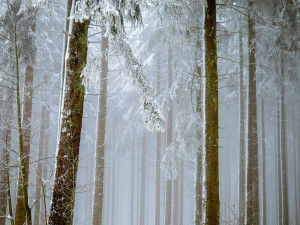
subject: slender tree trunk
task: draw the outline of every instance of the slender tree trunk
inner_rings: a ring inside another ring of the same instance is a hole
[[[1,224],[5,225],[7,208],[7,191],[9,187],[8,188],[7,182],[8,176],[7,178],[8,172],[9,171],[7,171],[9,167],[7,159],[9,153],[8,153],[7,149],[6,144],[4,144],[3,148],[1,145],[0,160],[0,224]],[[6,143],[6,134],[4,128],[4,123],[1,121],[6,121],[4,120],[4,116],[3,114],[5,113],[3,100],[4,96],[3,94],[3,90],[1,87],[0,92],[0,137],[1,137],[0,141],[3,143]]]
[[[203,189],[203,154],[202,149],[199,148],[197,152],[197,162],[196,177],[196,181],[195,192],[196,198],[195,202],[196,202],[195,220],[195,224],[197,225],[202,223],[203,205],[203,193],[202,195]],[[197,93],[196,102],[196,111],[201,114],[202,110],[201,106],[202,100],[202,96],[201,79],[199,79],[200,87]],[[200,78],[201,74],[201,69],[198,65],[197,68],[197,74]],[[199,135],[199,139],[201,140],[201,134],[197,134]]]
[[[248,28],[249,32],[248,36],[249,66],[249,70],[248,91],[249,95],[248,100],[248,156],[247,179],[247,225],[259,224],[259,196],[258,163],[258,145],[257,112],[257,108],[256,85],[256,61],[255,54],[256,50],[255,35],[255,23],[252,19],[248,19]],[[249,8],[251,8],[253,3],[251,0],[249,3]]]
[[[7,106],[7,112],[5,116],[5,121],[7,121],[7,125],[5,131],[5,146],[6,162],[8,167],[6,171],[7,185],[7,194],[9,213],[11,225],[13,225],[15,224],[13,214],[12,200],[10,184],[10,179],[9,166],[10,158],[11,142],[12,122],[13,106],[13,102],[9,100],[14,99],[14,90],[12,89],[10,89],[8,93],[8,96],[6,101],[8,105]]]
[[[177,176],[173,181],[173,205],[173,210],[172,215],[173,213],[172,220],[172,224],[174,225],[178,225],[179,221],[179,200],[180,202],[179,195],[179,176]]]
[[[286,135],[285,114],[285,104],[284,77],[284,62],[282,57],[281,60],[281,83],[282,81],[281,90],[281,98],[280,102],[281,106],[281,151],[282,173],[282,189],[283,217],[283,224],[285,225],[289,225],[289,217],[288,196],[288,181],[287,160],[286,139]]]
[[[20,164],[19,181],[17,195],[17,201],[15,221],[16,225],[23,225],[26,221],[28,225],[32,225],[31,214],[31,210],[28,204],[28,180],[29,158],[30,143],[31,129],[31,120],[32,98],[32,90],[33,72],[32,67],[28,66],[27,65],[25,77],[24,94],[23,125],[21,119],[21,108],[20,85],[19,60],[19,55],[17,41],[17,25],[15,22],[14,31],[15,65],[16,66],[17,90],[17,94],[16,98],[17,102],[17,117],[18,123],[19,145],[19,152]],[[24,130],[22,129],[24,125]]]
[[[155,210],[154,214],[155,218],[155,225],[160,225],[160,174],[161,154],[161,134],[162,133],[158,132],[156,134],[156,159],[155,166],[156,164],[155,171],[155,180],[156,178],[155,185]],[[156,84],[157,95],[160,95],[160,82],[161,78],[160,73],[160,53],[158,53],[157,71]]]
[[[115,205],[116,199],[116,187],[115,189],[116,170],[115,155],[114,157],[115,152],[113,152],[112,159],[112,193],[111,191],[112,197],[112,202],[111,206],[112,210],[112,223],[110,224],[115,225],[116,223],[115,224],[116,209],[116,203]]]
[[[54,225],[58,224],[62,225],[73,224],[73,213],[75,196],[76,180],[78,166],[79,154],[80,138],[82,123],[84,96],[84,87],[81,74],[86,64],[87,52],[87,40],[89,21],[86,20],[82,22],[73,22],[71,37],[69,39],[68,57],[66,67],[64,104],[63,108],[61,126],[61,131],[56,162],[56,169],[55,176],[49,220],[49,225]],[[79,0],[75,0],[75,4]]]
[[[205,137],[205,171],[206,177],[204,184],[206,194],[204,202],[205,206],[205,225],[215,225],[219,224],[220,207],[219,196],[219,173],[218,132],[218,83],[217,60],[217,51],[216,28],[216,0],[208,0],[205,10],[205,61]]]
[[[282,225],[282,188],[281,169],[281,154],[280,135],[280,110],[279,99],[277,102],[277,172],[278,176],[277,180],[278,184],[277,183],[278,189],[278,225]]]
[[[46,109],[45,116],[45,128],[44,141],[44,145],[43,158],[44,160],[42,164],[42,177],[44,180],[48,180],[48,165],[46,160],[48,156],[49,146],[49,135],[50,117],[50,113],[48,109]],[[47,206],[46,199],[43,192],[43,210],[42,208],[40,219],[42,224],[46,224],[47,225]],[[45,192],[46,190],[45,191],[46,186],[43,186],[43,187],[42,191]]]
[[[131,214],[130,218],[131,222],[130,224],[134,225],[134,202],[135,186],[134,184],[135,180],[135,144],[134,146],[135,141],[133,138],[132,144],[131,161],[131,211],[130,209]]]
[[[239,84],[240,116],[240,142],[239,163],[239,225],[244,225],[245,223],[245,186],[246,182],[245,181],[245,177],[246,173],[245,168],[246,163],[245,158],[245,126],[244,122],[245,120],[244,116],[245,114],[244,99],[243,72],[243,45],[242,34],[242,30],[240,30],[239,33]]]
[[[295,113],[295,102],[293,102],[293,122],[294,120],[293,127],[293,137],[294,141],[293,145],[294,149],[294,168],[295,175],[294,179],[295,185],[294,184],[295,194],[295,224],[298,224],[298,195],[299,195],[297,191],[297,158],[296,141],[296,129],[297,119]]]
[[[105,167],[104,169],[105,149],[105,136],[106,114],[106,110],[107,88],[107,82],[108,64],[107,57],[106,53],[108,49],[108,38],[103,36],[102,39],[102,53],[101,82],[99,99],[98,108],[98,124],[97,135],[96,158],[95,181],[94,201],[93,216],[93,225],[99,225],[103,224],[103,220],[102,216],[103,212],[103,198],[104,190],[103,192],[104,173]]]
[[[261,99],[261,121],[262,125],[261,129],[262,135],[262,189],[263,205],[262,203],[263,209],[263,213],[262,224],[265,225],[267,224],[267,218],[266,211],[267,213],[266,202],[266,162],[265,137],[265,126],[264,107],[264,100],[262,96]]]
[[[163,225],[171,225],[172,207],[172,181],[173,180],[169,179],[166,181],[166,185],[165,204],[165,224]],[[172,120],[173,117],[172,112],[172,104],[170,104],[170,108],[168,112],[167,131],[167,147],[169,147],[172,142],[172,132],[173,130],[172,125],[173,121]],[[172,52],[169,46],[168,49],[168,88],[170,89],[172,85]]]
[[[45,120],[46,108],[47,107],[43,106],[41,112],[41,120],[40,133],[39,142],[38,161],[38,165],[36,173],[37,173],[36,180],[36,190],[35,195],[37,199],[40,198],[35,204],[34,216],[34,220],[33,220],[35,225],[39,225],[40,223],[40,207],[41,209],[40,201],[42,200],[41,195],[41,189],[43,185],[41,182],[42,172],[42,163],[44,151],[45,133]]]
[[[180,216],[179,225],[183,225],[183,217],[184,213],[183,215],[184,209],[184,162],[182,158],[181,162],[180,171],[180,213],[179,211]]]
[[[24,94],[23,119],[22,123],[23,131],[23,136],[25,164],[26,175],[27,179],[26,182],[28,182],[29,172],[30,147],[31,141],[31,129],[32,107],[32,96],[33,92],[32,88],[33,82],[33,68],[30,64],[26,68],[25,80],[24,89]],[[19,173],[19,177],[18,194],[15,219],[16,225],[22,225],[25,223],[26,219],[26,209],[24,208],[23,201],[22,175],[21,170]]]
[[[140,187],[140,216],[139,225],[144,225],[145,223],[145,211],[146,213],[145,206],[145,200],[146,194],[145,190],[146,186],[146,174],[145,170],[146,156],[146,134],[144,134],[142,142],[142,146],[141,163],[140,176],[141,180]]]

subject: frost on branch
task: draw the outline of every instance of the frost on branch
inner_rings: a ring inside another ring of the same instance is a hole
[[[201,146],[202,120],[199,113],[195,113],[189,110],[185,110],[178,114],[176,120],[174,140],[171,145],[167,149],[162,163],[162,167],[166,173],[167,179],[173,179],[177,177],[178,173],[179,166],[182,159],[190,158],[194,159],[197,152]]]
[[[145,124],[148,130],[155,131],[163,131],[163,123],[165,119],[161,112],[160,108],[156,100],[157,97],[153,88],[148,81],[145,76],[142,69],[142,65],[137,62],[137,60],[133,54],[131,49],[127,43],[121,39],[113,41],[113,46],[116,51],[124,58],[124,68],[126,75],[132,78],[133,83],[137,90],[141,95],[141,106],[139,111],[143,117]]]
[[[126,36],[124,28],[124,19],[126,19],[132,24],[141,23],[141,15],[139,6],[137,1],[130,1],[123,3],[121,2],[117,3],[114,1],[109,0],[103,1],[93,1],[81,0],[76,2],[74,19],[79,21],[90,20],[104,24],[106,33],[103,35],[108,37],[112,46],[122,58],[124,62],[124,66],[125,74],[131,78],[134,85],[137,90],[141,95],[141,106],[139,111],[142,116],[147,129],[154,131],[163,131],[163,123],[165,119],[160,110],[159,105],[156,100],[157,97],[153,88],[148,81],[143,72],[142,66],[137,60],[128,44],[124,40]],[[88,75],[94,68],[87,66],[83,74]]]

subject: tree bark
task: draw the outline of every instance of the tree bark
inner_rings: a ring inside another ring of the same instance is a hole
[[[41,115],[41,121],[40,132],[39,143],[38,160],[38,164],[36,174],[36,190],[35,195],[36,199],[40,198],[35,204],[34,216],[34,220],[33,221],[35,225],[39,225],[40,223],[40,211],[41,206],[40,201],[44,198],[41,198],[41,189],[43,185],[43,184],[41,181],[43,167],[43,163],[42,163],[44,151],[45,143],[45,121],[46,107],[44,106],[42,106]]]
[[[277,101],[277,172],[278,178],[277,176],[278,196],[278,225],[282,225],[282,188],[281,169],[281,155],[280,136],[280,109],[279,98]]]
[[[97,136],[96,157],[95,180],[94,200],[93,217],[93,225],[99,225],[103,224],[103,220],[102,216],[103,212],[103,201],[104,189],[103,191],[104,185],[103,186],[104,178],[104,173],[105,167],[104,163],[105,155],[105,137],[106,115],[106,111],[107,89],[107,85],[108,63],[107,57],[108,43],[108,38],[103,36],[102,39],[102,57],[101,78],[100,91],[98,107],[98,123]]]
[[[196,176],[195,195],[196,195],[195,200],[196,204],[195,219],[195,225],[202,224],[203,206],[203,193],[202,195],[203,189],[203,155],[202,148],[199,147],[198,151],[197,152],[197,163]],[[199,79],[200,87],[198,91],[197,90],[196,103],[196,112],[202,114],[202,107],[201,109],[202,103],[202,88],[201,79]],[[200,78],[201,74],[201,68],[198,66],[196,67],[197,71],[197,74]],[[201,139],[201,134],[198,134],[200,141]]]
[[[258,162],[258,140],[257,117],[257,108],[256,85],[256,60],[255,56],[256,50],[255,35],[255,23],[250,17],[248,20],[248,28],[249,32],[248,41],[249,61],[248,94],[249,92],[248,103],[248,156],[247,179],[247,225],[259,224],[259,197]],[[251,8],[253,3],[251,0],[249,3],[249,8]]]
[[[72,224],[73,220],[73,213],[75,196],[76,180],[78,166],[79,154],[80,138],[82,123],[84,96],[84,87],[81,74],[86,64],[87,54],[87,40],[89,21],[86,20],[82,22],[73,22],[72,31],[69,40],[68,57],[66,65],[65,87],[64,89],[65,93],[63,110],[62,115],[61,130],[57,157],[56,160],[56,168],[51,207],[50,211],[49,222],[50,225],[54,225],[58,224],[63,225]],[[75,0],[76,5],[77,0]]]
[[[280,112],[281,118],[280,117],[281,127],[281,156],[282,168],[281,166],[282,172],[282,188],[283,218],[283,224],[285,225],[289,225],[289,217],[288,196],[288,187],[287,160],[286,139],[286,135],[285,114],[285,104],[284,77],[284,62],[282,57],[281,60],[281,91],[280,95],[281,97],[280,101],[281,107],[281,114]]]
[[[239,33],[239,89],[240,111],[240,142],[239,163],[239,225],[244,225],[245,223],[245,184],[246,186],[245,177],[246,173],[245,168],[246,163],[245,158],[245,123],[244,125],[245,117],[244,119],[245,112],[244,101],[243,70],[243,49],[242,30],[240,30]]]
[[[219,198],[219,164],[218,160],[219,156],[218,149],[218,98],[218,83],[217,60],[217,51],[216,28],[216,0],[208,0],[205,10],[205,23],[204,27],[205,31],[205,169],[206,177],[204,184],[206,194],[204,202],[205,204],[205,219],[204,224],[209,225],[215,225],[219,224],[220,205]]]

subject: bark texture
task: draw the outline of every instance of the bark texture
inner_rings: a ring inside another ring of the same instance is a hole
[[[107,55],[106,55],[108,48],[108,37],[102,37],[102,57],[101,78],[100,91],[98,107],[98,121],[97,136],[96,157],[95,180],[94,200],[93,211],[93,225],[99,225],[103,224],[103,217],[102,219],[103,211],[103,205],[104,185],[105,155],[105,137],[106,115],[106,111],[107,89],[107,82],[108,66]]]
[[[81,74],[86,64],[87,52],[87,38],[89,22],[90,21],[86,20],[82,22],[73,22],[72,31],[69,40],[69,56],[67,60],[66,67],[64,95],[64,103],[62,115],[61,128],[58,153],[56,160],[56,167],[55,176],[49,220],[49,224],[53,225],[60,224],[58,225],[72,224],[73,220],[73,214],[75,195],[77,168],[78,169],[80,138],[82,123],[84,96],[84,87]]]
[[[249,94],[248,101],[248,151],[247,184],[247,225],[259,224],[259,191],[258,160],[258,140],[257,117],[257,108],[256,85],[256,61],[255,56],[256,50],[255,35],[255,23],[250,17],[248,20],[248,41],[249,61],[249,65],[248,96]],[[253,7],[252,6],[252,1],[249,2],[249,8]]]
[[[202,148],[199,148],[197,152],[197,163],[196,176],[195,195],[196,208],[195,215],[195,224],[197,224],[197,225],[202,223],[203,207],[203,193],[202,195],[203,189],[203,180],[202,182],[203,176],[203,168],[202,170],[203,164],[203,155]],[[196,107],[196,111],[201,114],[202,110],[201,105],[202,100],[202,96],[201,79],[199,79],[200,87],[198,91],[197,90]],[[201,69],[198,65],[197,68],[197,74],[200,78],[201,74]],[[199,135],[199,139],[201,139],[201,134],[197,134]]]
[[[281,59],[281,90],[280,97],[281,97],[280,101],[281,107],[280,106],[281,111],[280,115],[281,115],[280,121],[281,123],[281,127],[280,125],[281,131],[281,143],[280,141],[281,147],[281,156],[282,168],[281,166],[282,172],[282,188],[283,218],[283,224],[285,225],[289,225],[289,216],[288,195],[288,178],[287,163],[287,159],[286,138],[286,133],[285,112],[285,100],[284,79],[284,61],[282,56]]]
[[[205,206],[205,215],[204,224],[209,225],[214,225],[219,224],[220,205],[219,198],[219,166],[218,157],[219,159],[218,144],[218,83],[217,60],[216,19],[216,0],[208,0],[205,10],[205,61],[205,169],[206,177],[204,184],[206,193]]]

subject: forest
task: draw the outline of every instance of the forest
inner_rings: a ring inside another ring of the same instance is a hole
[[[300,225],[300,5],[299,0],[62,0],[0,0],[0,225],[220,225]]]

